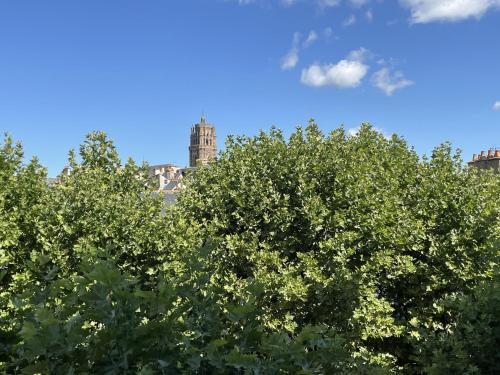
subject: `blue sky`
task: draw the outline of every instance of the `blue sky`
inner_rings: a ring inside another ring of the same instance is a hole
[[[436,144],[446,141],[463,150],[465,160],[475,152],[500,144],[500,0],[198,0],[125,0],[35,1],[0,1],[0,128],[23,142],[27,156],[37,155],[53,176],[66,164],[68,149],[79,146],[87,132],[103,129],[113,138],[122,156],[155,163],[168,162],[186,166],[189,129],[203,113],[217,126],[219,147],[228,134],[254,134],[275,124],[289,134],[297,124],[304,124],[313,117],[326,132],[343,124],[349,130],[366,121],[388,134],[395,132],[403,136],[422,154],[428,154]]]

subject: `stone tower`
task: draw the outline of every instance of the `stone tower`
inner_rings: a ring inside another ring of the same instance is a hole
[[[190,167],[196,167],[198,163],[205,165],[211,159],[215,159],[217,151],[216,142],[216,133],[215,128],[213,125],[206,123],[206,118],[202,116],[199,124],[194,125],[191,130],[189,151]]]

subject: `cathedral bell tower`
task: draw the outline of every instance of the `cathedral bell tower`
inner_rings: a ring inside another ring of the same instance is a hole
[[[211,159],[215,159],[217,151],[216,142],[216,133],[215,128],[213,125],[206,123],[206,118],[202,116],[199,123],[194,125],[191,129],[189,152],[189,167],[195,167],[199,164],[206,165]]]

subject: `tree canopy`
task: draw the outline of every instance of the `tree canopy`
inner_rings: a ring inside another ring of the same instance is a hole
[[[77,156],[70,152],[70,176],[62,176],[59,184],[46,185],[46,171],[36,159],[24,165],[22,148],[6,136],[0,154],[0,373],[120,373],[378,374],[493,374],[499,371],[500,318],[498,258],[500,239],[500,176],[467,168],[448,143],[437,147],[429,158],[421,157],[400,137],[387,138],[365,123],[354,136],[339,128],[325,136],[312,120],[306,128],[298,128],[288,139],[276,128],[253,137],[230,137],[216,161],[191,173],[176,205],[167,207],[148,187],[146,166],[137,166],[131,159],[123,165],[113,144],[101,131],[88,135]]]

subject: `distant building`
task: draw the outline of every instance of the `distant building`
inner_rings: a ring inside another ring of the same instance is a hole
[[[217,151],[216,140],[216,133],[215,128],[213,125],[206,123],[206,119],[202,115],[200,122],[192,127],[191,131],[189,151],[189,167],[197,167],[199,164],[206,165],[211,159],[215,159]]]
[[[46,180],[47,185],[50,187],[55,185],[59,183],[59,178],[54,178],[48,177]]]
[[[177,173],[179,169],[179,168],[172,164],[161,164],[157,165],[154,165],[149,167],[150,171],[150,175],[166,174],[165,175],[166,178],[174,178],[174,177]]]
[[[156,193],[163,193],[166,203],[174,203],[177,195],[182,189],[183,185],[182,181],[185,174],[193,170],[198,166],[208,164],[210,160],[215,159],[217,153],[216,138],[216,131],[214,126],[207,123],[205,117],[202,116],[199,123],[194,125],[191,129],[190,135],[189,156],[189,167],[185,168],[181,168],[172,164],[164,164],[154,165],[149,167],[149,180],[153,182],[156,187]],[[52,186],[61,182],[61,177],[70,175],[71,171],[69,166],[65,166],[58,178],[51,178],[47,179],[47,184]]]
[[[497,174],[500,170],[500,149],[491,149],[487,151],[481,151],[480,154],[474,154],[472,160],[468,164],[481,170],[486,169],[493,169]]]
[[[61,172],[61,176],[69,176],[71,173],[71,169],[69,165],[66,165]]]
[[[167,190],[171,191],[175,190],[173,183],[177,183],[174,185],[178,188],[182,179],[182,169],[172,164],[162,164],[158,165],[150,166],[149,171],[149,178],[154,180],[157,187],[159,191]]]
[[[172,164],[163,164],[150,166],[149,177],[155,181],[155,185],[158,187],[157,192],[163,193],[166,203],[174,203],[177,195],[182,189],[183,185],[182,181],[185,174],[190,172],[200,165],[205,165],[215,158],[217,153],[216,138],[216,132],[215,128],[212,124],[208,124],[204,116],[202,116],[199,123],[194,125],[191,129],[189,151],[189,167],[185,168],[180,168]]]

